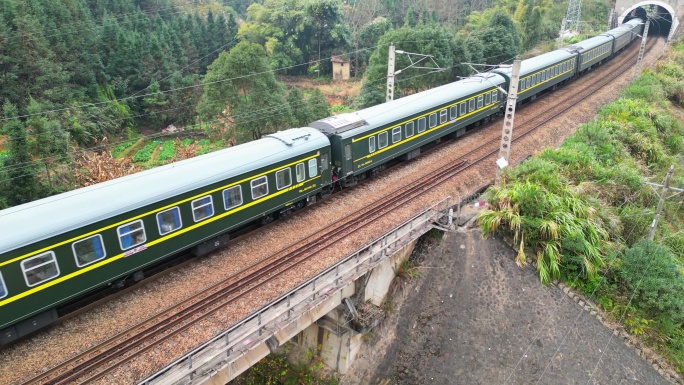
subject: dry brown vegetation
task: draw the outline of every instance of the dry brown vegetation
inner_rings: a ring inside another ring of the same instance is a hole
[[[134,163],[131,157],[126,157],[118,159],[114,159],[109,151],[101,153],[80,153],[74,160],[74,168],[75,166],[74,177],[76,187],[83,187],[106,181],[138,172],[143,169]]]

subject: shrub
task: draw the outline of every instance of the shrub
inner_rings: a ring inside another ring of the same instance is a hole
[[[671,251],[666,247],[643,238],[626,252],[623,258],[623,263],[620,268],[620,276],[624,281],[628,290],[634,295],[633,305],[643,310],[651,317],[660,321],[680,326],[684,321],[684,277],[678,270],[682,267],[677,264]]]

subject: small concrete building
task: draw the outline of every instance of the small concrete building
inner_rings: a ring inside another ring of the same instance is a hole
[[[331,60],[333,67],[333,80],[348,80],[350,77],[350,60],[347,58],[343,58],[339,56],[332,56]]]

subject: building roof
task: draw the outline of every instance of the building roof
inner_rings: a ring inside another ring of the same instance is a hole
[[[333,63],[349,63],[351,59],[347,58],[343,58],[340,56],[333,56],[332,55],[331,60]]]

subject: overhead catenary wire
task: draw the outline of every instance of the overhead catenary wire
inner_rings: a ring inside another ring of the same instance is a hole
[[[117,142],[109,142],[101,146],[97,146],[93,148],[88,148],[68,154],[42,158],[28,162],[13,165],[5,168],[7,170],[13,170],[30,167],[34,167],[47,161],[54,161],[62,159],[67,159],[71,156],[95,150],[101,151],[118,145],[126,142],[130,142],[133,140],[124,140]],[[280,107],[293,106],[289,103],[282,104],[284,105],[267,107],[263,109],[257,110],[241,115],[231,116],[234,118],[240,118],[257,115],[260,119],[254,119],[241,122],[243,123],[249,123],[263,118],[264,112],[277,110],[269,115],[274,115],[278,113],[277,108]],[[429,75],[432,73],[425,73],[416,75],[412,77],[397,80],[397,83],[402,83],[420,77]],[[193,125],[187,126],[191,128],[220,121],[218,119],[204,122]],[[153,139],[164,136],[164,132],[147,136],[142,136],[142,138]],[[458,63],[449,67],[445,68],[445,70],[451,69],[463,63]],[[375,83],[384,82],[384,79],[379,79],[370,82]],[[15,179],[19,177],[0,179],[0,181],[5,181]],[[254,96],[263,95],[269,92],[265,92],[251,95]],[[153,112],[149,114],[161,113],[169,110]],[[186,108],[188,105],[175,108],[177,109]],[[304,105],[306,100],[299,103]],[[122,118],[121,120],[125,120],[130,118]],[[35,174],[40,173],[36,169]],[[134,139],[138,141],[141,137]]]
[[[5,166],[4,170],[10,170],[15,171],[28,168],[32,168],[45,163],[68,159],[72,156],[94,151],[102,151],[127,142],[132,142],[142,139],[153,140],[168,135],[162,132],[153,134],[140,136],[133,139],[128,139],[117,142],[110,142],[90,148],[84,148],[78,151],[62,155],[56,155],[33,160],[29,162],[20,163],[9,166]],[[286,104],[268,107],[258,110],[248,112],[242,115],[235,115],[231,117],[234,119],[239,119],[257,116],[257,118],[246,120],[242,120],[242,123],[249,123],[263,119],[265,112],[267,116],[272,116],[280,113],[278,110],[287,106],[292,106],[291,102]],[[178,134],[190,135],[195,132],[193,128],[198,127],[204,124],[218,123],[221,119],[213,119],[213,120],[195,124],[189,126],[185,126],[186,130]],[[0,179],[0,182],[20,178],[21,176],[16,177]],[[296,105],[305,105],[308,101],[302,100]],[[39,174],[40,170],[34,170],[33,174]],[[251,96],[257,96],[268,92],[254,94]],[[275,110],[275,112],[267,113]]]
[[[0,117],[0,121],[6,121],[16,119],[20,119],[34,116],[79,109],[91,107],[137,99],[156,95],[160,93],[164,94],[184,90],[203,87],[206,85],[217,84],[229,81],[237,80],[269,73],[274,73],[316,63],[331,61],[331,57],[307,61],[301,63],[269,70],[247,74],[229,78],[218,79],[214,81],[195,85],[179,87],[172,89],[139,95],[131,96],[110,100],[83,104],[74,106],[59,108],[28,114],[23,114],[12,118]],[[349,56],[355,53],[376,48],[385,44],[379,44],[362,48],[337,55],[335,56]],[[435,40],[409,40],[394,42],[397,44],[404,42],[420,43],[423,42],[434,42]],[[451,40],[449,39],[437,39],[440,40]]]
[[[186,159],[189,162],[198,161],[207,157],[211,157],[221,155],[218,151],[203,155],[205,156],[201,158],[197,157]],[[59,196],[55,196],[48,202],[41,203],[30,205],[33,207],[40,205],[49,204],[58,199]],[[384,111],[382,113],[386,113],[393,110],[404,108],[405,106],[396,102],[397,106],[390,110]],[[425,91],[425,94],[421,97],[426,97],[432,95],[437,90],[434,89]],[[218,174],[233,170],[233,168],[227,168],[207,178],[211,178]],[[147,170],[149,172],[160,172],[164,170],[160,167]],[[15,208],[13,212],[21,211],[29,209],[28,207],[26,208]],[[95,186],[94,189],[106,188],[106,186],[90,185]],[[131,177],[140,176],[141,173],[136,173],[128,176]],[[125,181],[116,181],[116,179],[111,182],[108,185],[112,183],[122,183]],[[72,194],[79,194],[78,190],[72,190]],[[250,145],[256,142],[252,141],[242,145]],[[0,216],[8,215],[0,211]],[[379,113],[374,116],[379,116],[381,113]],[[397,99],[397,101],[401,101],[403,99]],[[86,222],[82,222],[84,225]]]
[[[364,47],[351,52],[340,55],[341,56],[354,54],[356,52],[373,49],[382,45],[380,44],[374,46],[368,47]],[[221,80],[225,81],[253,76],[270,72],[275,72],[281,69],[273,69],[275,70],[261,72],[256,74],[251,74],[239,77],[228,79]],[[45,163],[45,160],[49,160],[54,157],[48,157],[37,160],[27,163],[23,164],[31,164],[27,167],[32,167],[32,165],[42,164]],[[401,83],[418,77],[430,75],[431,73],[421,74],[408,78],[401,79],[396,82]],[[103,149],[107,149],[107,146],[112,147],[131,140],[126,140],[118,142],[111,142],[106,145]],[[458,65],[460,65],[463,63],[458,63],[449,67],[445,68],[445,70],[451,69]],[[424,40],[412,40],[410,41],[399,41],[402,42],[424,42]],[[57,156],[53,159],[68,159],[68,156],[62,156],[61,158]],[[380,82],[380,81],[384,82],[384,78],[376,80],[370,83]],[[213,121],[199,123],[199,125],[206,123],[212,123],[219,120],[211,120]],[[78,152],[85,152],[89,151],[89,149],[84,149]],[[513,60],[513,56],[506,61],[504,63],[508,61]],[[22,167],[18,164],[12,166],[16,167]],[[269,111],[272,107],[264,109]],[[309,63],[311,62],[301,63],[300,65]],[[69,155],[79,154],[78,153],[72,153]],[[89,107],[93,106],[92,104],[88,104]],[[157,113],[161,113],[164,111],[154,112]],[[163,135],[153,135],[156,136],[164,136]],[[41,114],[39,113],[33,114],[34,115]],[[324,60],[331,60],[328,58]],[[180,108],[186,108],[184,107],[177,107]],[[249,120],[244,123],[250,122]],[[285,68],[291,68],[290,66]],[[34,172],[38,174],[38,171]],[[115,102],[113,101],[107,101],[110,102]],[[186,89],[187,87],[182,88]]]

